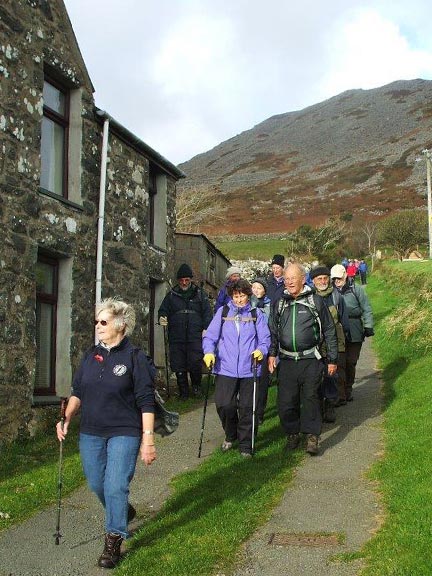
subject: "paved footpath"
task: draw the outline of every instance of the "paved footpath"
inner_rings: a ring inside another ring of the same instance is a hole
[[[349,564],[330,561],[336,553],[356,551],[367,541],[378,525],[379,510],[372,486],[365,477],[365,473],[376,458],[381,446],[379,381],[374,368],[375,360],[366,341],[358,368],[358,379],[354,392],[355,401],[337,410],[338,422],[323,426],[321,456],[307,457],[297,471],[294,480],[268,522],[245,544],[239,555],[239,566],[234,576],[355,576],[362,565],[357,561]],[[99,503],[84,486],[64,501],[61,524],[62,539],[60,545],[55,546],[56,507],[48,508],[22,524],[0,534],[0,576],[100,576],[108,572],[94,565],[103,547],[103,517]],[[197,456],[203,409],[198,409],[181,418],[180,428],[172,437],[158,439],[158,459],[150,468],[139,464],[131,489],[131,501],[138,510],[138,516],[130,528],[138,528],[141,520],[159,509],[170,492],[169,482],[175,475],[200,465]],[[202,458],[211,453],[224,439],[214,406],[210,404],[207,413]],[[343,544],[335,544],[331,539],[335,534],[344,536]],[[330,536],[323,546],[322,535]]]
[[[234,576],[355,576],[361,568],[361,561],[346,563],[332,560],[335,554],[358,551],[370,538],[379,525],[380,510],[373,485],[367,479],[365,473],[376,460],[382,448],[380,383],[369,341],[367,339],[362,349],[354,392],[354,401],[337,409],[337,420],[335,424],[324,424],[321,440],[321,451],[319,456],[307,458],[297,471],[293,483],[286,492],[280,504],[273,512],[269,521],[247,542],[242,551],[243,561]],[[339,544],[337,536],[343,536],[343,543]]]

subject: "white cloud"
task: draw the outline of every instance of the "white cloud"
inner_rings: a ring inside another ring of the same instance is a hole
[[[359,88],[369,89],[380,86],[399,79],[409,79],[432,76],[432,63],[431,54],[425,51],[412,48],[406,37],[402,35],[400,27],[389,19],[382,16],[376,11],[370,9],[356,11],[348,21],[339,21],[334,32],[333,39],[329,44],[329,49],[331,53],[331,62],[320,83],[324,99],[348,89]]]
[[[161,86],[167,94],[179,93],[189,95],[193,97],[203,90],[213,87],[217,81],[215,77],[219,77],[223,84],[226,80],[226,72],[229,67],[229,63],[226,59],[233,41],[231,26],[230,22],[224,18],[210,19],[202,15],[193,15],[187,19],[182,19],[174,25],[161,44],[160,49],[155,55],[152,64],[151,69],[154,80]]]

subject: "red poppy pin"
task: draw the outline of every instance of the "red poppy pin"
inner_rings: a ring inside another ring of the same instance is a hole
[[[97,354],[93,357],[95,358],[97,362],[102,363],[104,359],[102,355],[98,354]]]

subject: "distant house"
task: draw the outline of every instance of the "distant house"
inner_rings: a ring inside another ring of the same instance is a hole
[[[137,324],[132,340],[154,355],[157,363],[163,364],[163,336],[154,314],[166,291],[166,282],[174,273],[175,186],[182,172],[106,113],[95,107],[92,85],[62,0],[31,2],[14,2],[8,0],[0,7],[0,221],[2,241],[0,260],[0,442],[15,438],[20,432],[31,433],[41,413],[40,407],[58,403],[59,397],[69,395],[72,375],[83,353],[92,343],[94,336],[94,304],[101,297],[118,296],[132,304],[137,312]]]
[[[227,268],[231,265],[230,261],[204,234],[176,232],[175,237],[175,270],[184,262],[188,263],[191,267],[194,273],[194,281],[199,285],[203,287],[211,299],[216,298],[219,289],[225,281],[225,276]]]

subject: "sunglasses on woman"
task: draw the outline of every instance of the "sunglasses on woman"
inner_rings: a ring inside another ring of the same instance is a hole
[[[107,320],[95,320],[94,323],[96,327],[99,323],[103,326],[105,326],[109,323],[108,322]]]

